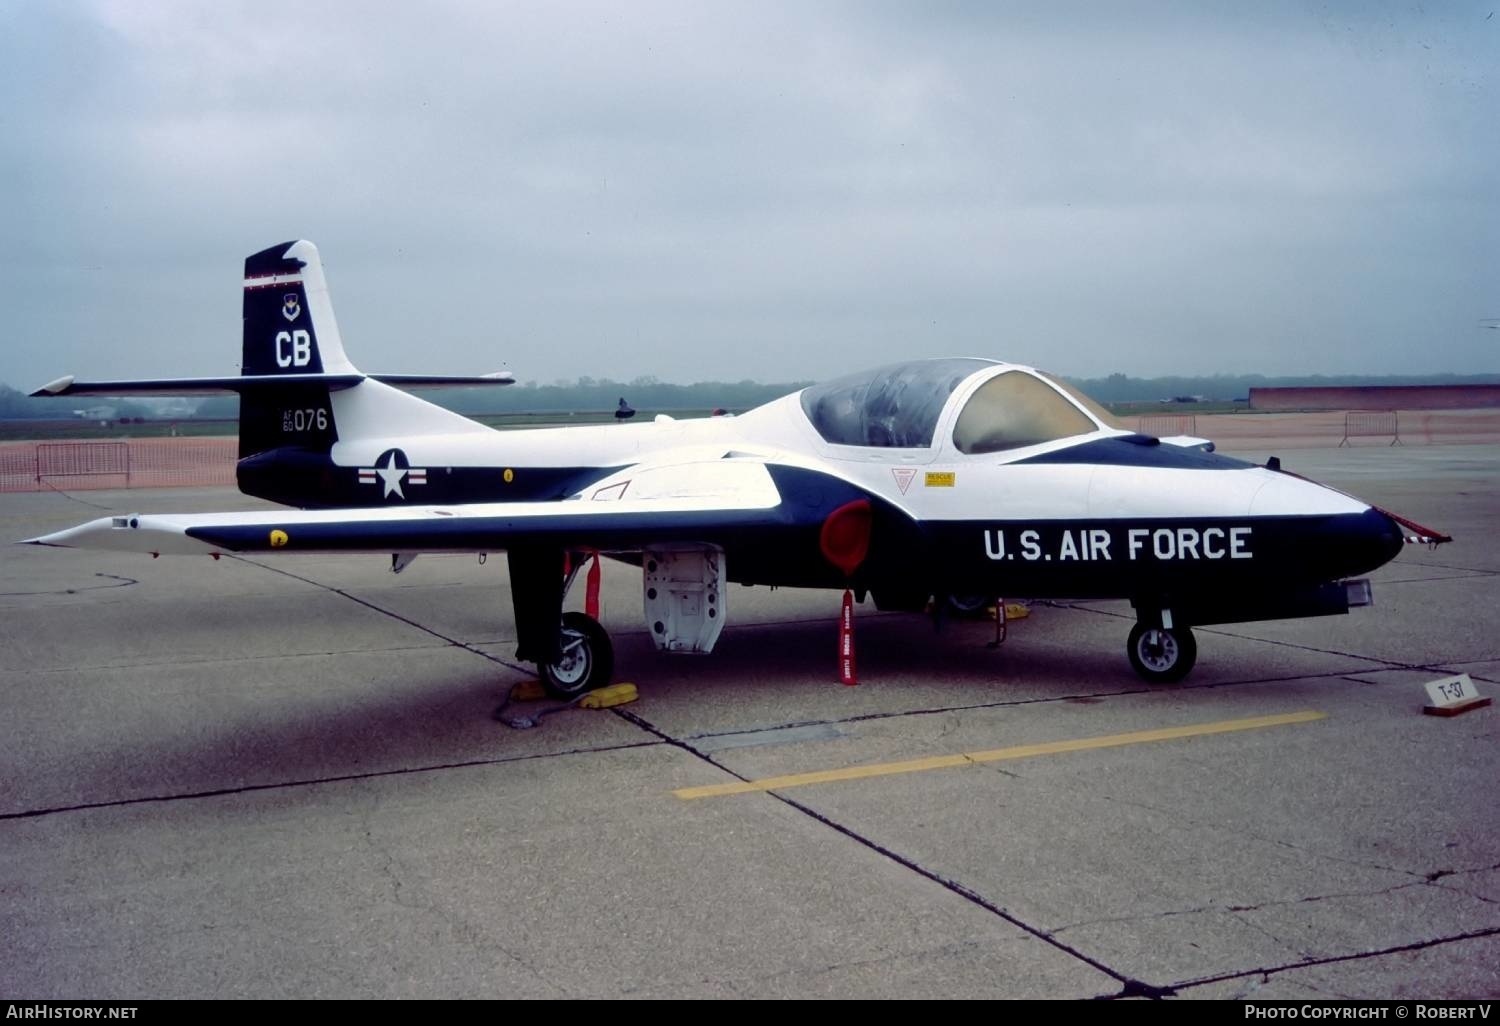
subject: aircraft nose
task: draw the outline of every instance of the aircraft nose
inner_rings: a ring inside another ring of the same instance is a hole
[[[1322,575],[1330,579],[1359,576],[1391,562],[1405,545],[1400,525],[1377,508],[1368,508],[1360,513],[1334,517],[1316,532],[1305,555],[1322,568]]]
[[[1371,507],[1340,527],[1337,545],[1342,565],[1336,576],[1351,576],[1371,571],[1393,559],[1404,548],[1404,537],[1400,525],[1382,511]]]
[[[1392,560],[1406,544],[1401,521],[1386,512],[1338,490],[1286,472],[1275,472],[1252,500],[1252,512],[1265,516],[1291,516],[1303,525],[1293,560],[1298,570],[1328,580],[1364,574]]]
[[[1284,568],[1287,573],[1322,581],[1331,581],[1363,575],[1387,563],[1402,550],[1404,543],[1400,527],[1380,510],[1367,508],[1361,512],[1309,518],[1286,525],[1286,529],[1294,538],[1285,551],[1286,561]]]

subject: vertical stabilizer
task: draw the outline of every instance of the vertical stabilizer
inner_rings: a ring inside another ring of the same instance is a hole
[[[341,374],[358,373],[345,355],[317,248],[313,243],[303,240],[276,245],[246,258],[244,283],[242,375],[309,374]]]
[[[338,439],[327,384],[305,381],[307,375],[358,373],[345,355],[316,246],[305,240],[280,244],[252,255],[245,260],[241,375],[247,377],[302,376],[304,380],[287,382],[284,388],[241,390],[239,458],[289,446],[325,454]]]

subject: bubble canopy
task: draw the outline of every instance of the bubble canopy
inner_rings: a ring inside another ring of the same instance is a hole
[[[991,372],[965,400],[955,420],[952,443],[959,452],[972,455],[1018,449],[1050,441],[1089,434],[1101,428],[1124,429],[1107,412],[1074,388],[1041,372],[975,358],[914,361],[888,365],[807,388],[801,394],[801,406],[808,419],[824,440],[833,444],[871,448],[927,448],[933,446],[935,433],[944,411],[961,384],[976,375]]]
[[[950,396],[965,379],[980,371],[996,367],[996,363],[974,358],[914,361],[892,364],[809,387],[801,393],[801,407],[813,426],[829,444],[889,448],[930,448],[938,422]]]

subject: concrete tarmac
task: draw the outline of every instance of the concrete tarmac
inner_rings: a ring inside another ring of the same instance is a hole
[[[607,564],[602,618],[617,642],[617,679],[637,683],[641,700],[609,711],[561,710],[520,731],[492,718],[511,686],[533,675],[516,661],[504,558],[422,557],[397,577],[376,557],[162,558],[0,545],[0,998],[326,997],[1500,997],[1500,756],[1494,707],[1445,720],[1421,715],[1424,680],[1466,671],[1485,693],[1500,693],[1500,445],[1297,450],[1284,465],[1457,536],[1437,551],[1413,546],[1374,576],[1376,605],[1345,617],[1199,628],[1200,664],[1184,686],[1149,688],[1132,675],[1123,651],[1130,610],[1121,603],[1040,604],[992,651],[993,625],[857,611],[858,688],[836,683],[837,594],[733,588],[721,646],[709,657],[657,656],[641,624],[639,570]],[[19,539],[113,512],[230,509],[256,505],[230,489],[0,495],[0,539]],[[874,766],[879,772],[729,796],[679,797],[689,788]]]

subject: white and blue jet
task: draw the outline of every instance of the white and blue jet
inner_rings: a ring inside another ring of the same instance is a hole
[[[1224,457],[1202,438],[1155,438],[1130,431],[1068,385],[1028,367],[975,358],[923,360],[890,365],[804,389],[738,416],[500,432],[408,394],[403,387],[510,383],[508,373],[476,378],[365,375],[345,356],[316,247],[302,240],[265,249],[245,261],[242,374],[235,378],[97,382],[61,378],[35,395],[240,395],[239,479],[240,490],[293,508],[272,511],[108,517],[32,540],[34,544],[164,554],[382,552],[398,571],[419,553],[507,553],[521,660],[536,662],[548,690],[567,698],[608,683],[614,662],[609,638],[594,618],[561,610],[572,567],[594,552],[642,567],[646,623],[659,649],[710,652],[725,622],[728,583],[847,589],[885,609],[920,609],[953,596],[1130,600],[1138,615],[1126,649],[1135,672],[1154,683],[1181,680],[1195,664],[1195,625],[1339,614],[1371,601],[1370,583],[1356,578],[1391,560],[1406,542],[1450,540],[1344,494],[1281,471]]]

